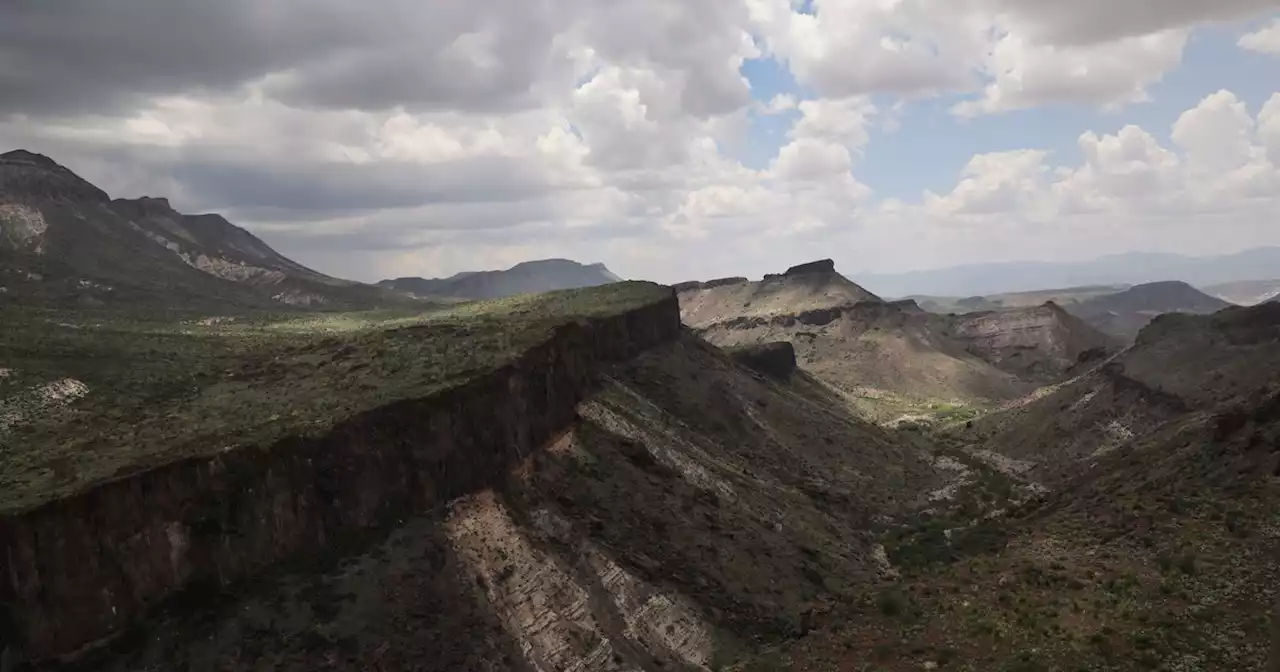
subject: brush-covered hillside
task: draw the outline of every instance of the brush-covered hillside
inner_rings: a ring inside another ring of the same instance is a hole
[[[0,519],[0,651],[20,670],[262,669],[293,670],[719,669],[753,662],[761,651],[822,626],[839,605],[858,600],[888,572],[880,533],[929,503],[954,476],[918,436],[891,432],[857,418],[834,388],[781,358],[757,352],[724,353],[683,328],[672,290],[647,283],[617,283],[602,287],[473,303],[422,313],[380,311],[274,319],[173,323],[85,320],[40,310],[1,335],[6,366],[0,385],[5,492]]]
[[[1280,562],[1280,385],[1272,373],[1280,363],[1280,308],[1265,306],[1229,309],[1211,316],[1165,315],[1143,330],[1134,346],[1094,372],[948,434],[935,435],[937,451],[952,454],[968,470],[967,483],[954,490],[959,510],[922,513],[916,524],[886,538],[887,555],[901,578],[874,603],[850,610],[842,624],[777,649],[768,659],[782,669],[819,670],[871,661],[882,670],[947,669],[1263,670],[1280,661],[1280,622],[1275,621]],[[1038,494],[1018,497],[1019,488]]]

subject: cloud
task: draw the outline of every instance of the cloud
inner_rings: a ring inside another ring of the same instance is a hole
[[[755,49],[742,27],[746,19],[741,3],[728,0],[688,3],[671,0],[473,0],[463,3],[428,3],[400,0],[292,2],[288,0],[231,0],[203,3],[145,0],[72,0],[57,3],[17,0],[0,7],[0,90],[6,91],[0,112],[65,115],[122,111],[153,96],[228,93],[255,82],[272,97],[298,107],[335,109],[496,112],[532,109],[569,96],[578,77],[601,58],[615,63],[646,64],[679,83],[682,106],[692,114],[711,115],[731,109],[747,101],[747,88],[736,68]]]
[[[1054,164],[1051,153],[1033,149],[975,155],[950,191],[940,194],[926,193],[920,204],[887,203],[877,211],[874,227],[895,232],[903,241],[915,229],[921,255],[914,258],[919,268],[995,258],[1079,259],[1095,256],[1102,251],[1163,250],[1195,254],[1232,251],[1239,248],[1275,243],[1274,213],[1280,206],[1280,164],[1274,160],[1280,110],[1279,93],[1254,117],[1230,91],[1218,91],[1181,114],[1171,129],[1172,146],[1162,146],[1150,132],[1130,124],[1113,134],[1083,133],[1078,140],[1082,160],[1077,166]]]
[[[869,3],[858,0],[815,0],[804,9],[787,0],[748,0],[754,24],[769,52],[786,61],[800,82],[826,96],[841,97],[887,91],[910,96],[981,91],[981,97],[956,105],[955,112],[965,117],[1057,103],[1073,103],[1114,108],[1147,99],[1147,88],[1180,63],[1190,29],[1200,24],[1252,16],[1275,8],[1272,0],[1226,0],[1214,4],[1193,0],[1136,0],[1119,3],[1109,0],[1066,3],[1043,0],[959,0],[943,4],[914,0]]]
[[[1268,26],[1242,36],[1237,43],[1240,48],[1250,51],[1267,54],[1280,55],[1280,19],[1276,19]]]
[[[183,211],[221,211],[304,263],[363,279],[508,266],[531,256],[562,256],[604,261],[621,274],[668,281],[770,271],[812,258],[833,256],[850,270],[904,268],[1005,256],[1086,255],[1097,249],[1156,244],[1196,251],[1214,225],[1213,244],[1267,241],[1280,146],[1280,95],[1255,114],[1229,92],[1214,94],[1178,119],[1168,142],[1137,126],[1079,137],[1082,160],[1073,166],[1038,146],[975,155],[949,188],[881,202],[859,178],[877,133],[896,127],[909,134],[920,97],[965,95],[956,112],[970,116],[1065,102],[1122,110],[1178,65],[1194,24],[1255,15],[1272,0],[1088,2],[1075,5],[1034,1],[816,0],[802,12],[792,0],[473,0],[464,3],[247,0],[201,3],[148,0],[18,0],[0,5],[0,145],[47,152],[116,196],[166,195]],[[745,60],[772,57],[801,85],[756,102],[741,70]],[[786,128],[772,153],[745,164],[736,158],[753,126],[765,116],[771,128]]]
[[[1276,11],[1273,0],[1148,0],[1082,0],[1066,3],[1055,0],[977,0],[976,7],[1003,14],[1018,26],[1021,33],[1034,42],[1058,46],[1093,45],[1208,23],[1224,22],[1248,18]]]
[[[1146,87],[1179,65],[1188,34],[1187,30],[1169,30],[1088,46],[1058,46],[1032,43],[1014,33],[1007,33],[997,42],[986,60],[984,68],[991,79],[979,100],[958,103],[952,110],[962,116],[992,113],[1056,103],[1085,103],[1109,107],[1148,100]]]

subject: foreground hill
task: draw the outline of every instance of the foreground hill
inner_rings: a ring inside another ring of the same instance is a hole
[[[499,298],[516,295],[597,286],[621,281],[601,263],[586,265],[563,259],[548,259],[521,263],[509,269],[500,271],[467,272],[440,279],[428,279],[409,277],[380,281],[378,286],[420,297],[454,300],[478,300]]]
[[[924,505],[949,477],[923,445],[858,421],[827,385],[781,361],[751,369],[683,330],[672,290],[645,283],[619,283],[603,287],[469,304],[423,314],[356,313],[265,323],[188,324],[49,322],[41,310],[17,332],[3,332],[4,352],[18,354],[3,380],[3,511],[0,516],[0,646],[33,669],[61,669],[52,656],[74,654],[65,669],[125,670],[176,669],[666,669],[724,667],[817,626],[834,606],[857,598],[886,571],[876,529]]]
[[[196,309],[263,308],[290,306],[349,308],[403,301],[385,290],[323,275],[283,257],[252,234],[215,214],[185,215],[174,211],[164,198],[115,199],[47,157],[17,149],[0,156],[0,302],[45,305],[178,307]]]
[[[1104,354],[1115,343],[1052,304],[1004,312],[953,316],[928,314],[909,301],[886,303],[866,293],[823,261],[754,283],[734,281],[678,285],[683,320],[714,344],[730,347],[785,341],[792,343],[801,367],[840,389],[865,414],[882,422],[931,410],[954,414],[957,406],[984,407],[1021,397],[1040,384],[1057,380],[1084,360]]]
[[[1264,670],[1280,664],[1280,593],[1280,534],[1275,513],[1280,507],[1280,384],[1273,375],[1280,363],[1280,304],[1230,309],[1209,316],[1163,315],[1142,331],[1134,345],[1103,366],[949,434],[938,435],[935,450],[954,459],[967,476],[947,493],[956,507],[922,512],[915,523],[887,533],[886,555],[899,578],[837,615],[832,626],[779,646],[763,660],[774,669],[814,671],[873,665],[871,669],[1096,670]]]
[[[1104,332],[1126,339],[1131,339],[1156,316],[1168,313],[1209,314],[1227,308],[1230,304],[1218,298],[1206,294],[1184,282],[1170,281],[1138,285],[1117,293],[1099,296],[1067,306],[1067,310]]]

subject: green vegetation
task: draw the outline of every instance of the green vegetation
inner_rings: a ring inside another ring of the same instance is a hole
[[[180,458],[273,441],[287,435],[316,435],[349,416],[405,398],[419,398],[462,383],[511,361],[522,352],[548,338],[554,328],[574,320],[613,314],[664,298],[666,288],[635,282],[468,304],[426,312],[400,310],[279,316],[259,314],[232,318],[157,319],[149,316],[95,318],[43,310],[6,310],[0,318],[0,367],[7,371],[0,379],[0,511],[21,508],[78,490],[87,484]],[[44,386],[69,379],[74,387],[71,395]]]

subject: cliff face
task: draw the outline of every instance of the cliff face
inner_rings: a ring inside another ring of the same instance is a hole
[[[1058,376],[1093,354],[1114,349],[1119,344],[1051,302],[1038,307],[962,315],[955,318],[954,334],[965,343],[971,352],[1003,369],[1019,375],[1046,378]]]
[[[285,439],[270,446],[183,461],[100,486],[89,492],[0,519],[0,600],[1,641],[15,643],[21,657],[36,660],[65,655],[117,633],[166,598],[185,589],[226,586],[287,558],[332,550],[355,533],[411,512],[429,509],[465,493],[494,485],[510,464],[529,455],[571,423],[602,365],[627,359],[650,347],[677,339],[681,329],[675,295],[622,314],[569,324],[512,363],[465,385],[421,399],[407,399],[351,417],[318,439]]]

